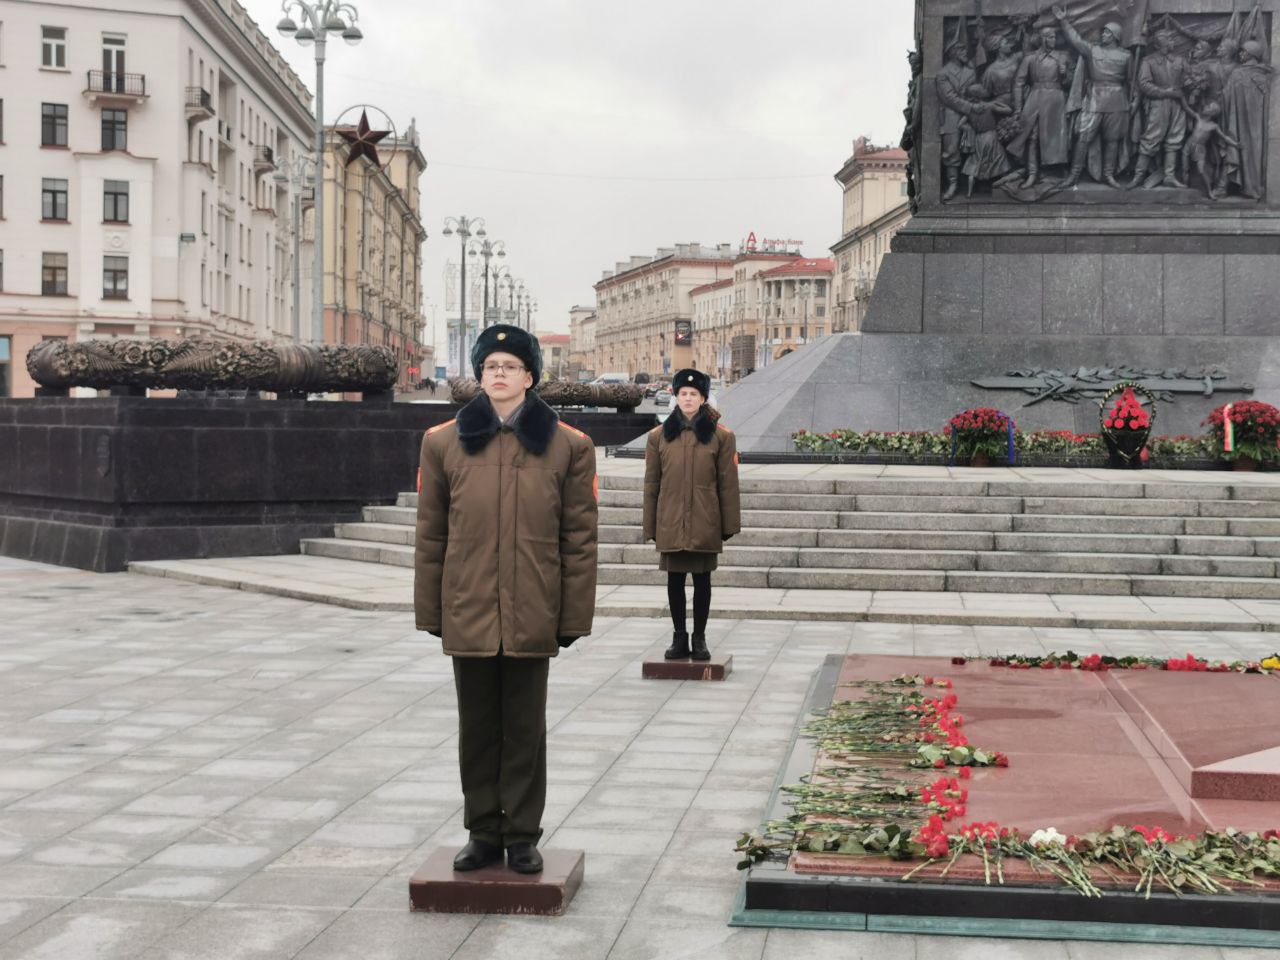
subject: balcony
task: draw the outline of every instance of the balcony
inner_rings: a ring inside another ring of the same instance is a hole
[[[232,127],[229,123],[219,117],[217,126],[219,143],[222,148],[230,150],[234,150],[234,145],[232,136],[233,132]]]
[[[274,151],[271,147],[264,145],[259,145],[254,148],[254,153],[253,168],[256,173],[264,173],[275,169]]]
[[[216,116],[210,92],[198,86],[187,86],[185,100],[185,114],[188,122],[199,122]]]
[[[85,93],[91,105],[140,105],[148,99],[145,74],[140,74],[98,70],[89,70],[87,74]]]

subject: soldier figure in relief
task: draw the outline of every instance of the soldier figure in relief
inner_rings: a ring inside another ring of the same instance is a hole
[[[1057,34],[1055,28],[1047,27],[1039,31],[1039,48],[1022,59],[1014,84],[1014,106],[1021,116],[1024,131],[1009,144],[1009,151],[1016,156],[1026,155],[1026,178],[1021,186],[1024,190],[1035,186],[1039,179],[1041,164],[1048,166],[1066,164],[1070,158],[1070,133],[1067,121],[1065,87],[1070,75],[1066,53],[1056,50]]]
[[[1174,35],[1170,29],[1157,31],[1154,40],[1157,51],[1143,58],[1138,75],[1138,87],[1144,100],[1145,120],[1134,175],[1127,188],[1132,189],[1140,184],[1147,190],[1162,184],[1178,188],[1184,185],[1177,179],[1177,160],[1186,136],[1186,116],[1183,105],[1183,83],[1186,66],[1183,58],[1173,53]],[[1164,151],[1162,172],[1155,157],[1162,146]],[[1144,182],[1148,169],[1153,172]]]
[[[1122,28],[1118,23],[1110,22],[1103,27],[1099,43],[1090,43],[1083,38],[1068,20],[1064,8],[1054,3],[1052,10],[1070,44],[1078,51],[1087,70],[1088,92],[1082,105],[1077,124],[1077,139],[1070,173],[1063,187],[1073,187],[1078,183],[1087,162],[1089,149],[1095,139],[1102,137],[1102,181],[1116,189],[1123,189],[1115,176],[1118,166],[1123,163],[1123,146],[1128,133],[1130,105],[1126,87],[1130,60],[1128,52],[1121,46]]]
[[[939,101],[939,117],[942,159],[946,175],[946,187],[941,199],[945,202],[952,199],[957,192],[963,159],[961,147],[962,120],[977,109],[987,110],[986,105],[971,103],[966,96],[968,89],[977,81],[964,33],[962,19],[959,34],[946,49],[946,62],[937,75],[935,83]]]

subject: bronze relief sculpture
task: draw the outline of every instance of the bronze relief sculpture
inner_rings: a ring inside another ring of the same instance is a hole
[[[1272,17],[1257,3],[1246,13],[1149,13],[1149,0],[1067,0],[1011,16],[945,16],[943,62],[933,79],[943,202],[1117,202],[1194,203],[1225,200],[1243,204],[1265,200],[1265,160],[1272,77],[1269,44]],[[920,131],[911,125],[920,100],[919,77],[913,72],[904,142],[912,144],[912,183],[918,193]]]

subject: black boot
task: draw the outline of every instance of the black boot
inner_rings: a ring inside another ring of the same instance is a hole
[[[1039,158],[1038,153],[1033,147],[1028,146],[1028,159],[1026,179],[1021,184],[1021,189],[1029,189],[1035,186],[1039,180]]]
[[[1104,183],[1117,190],[1125,190],[1124,186],[1117,180],[1115,175],[1119,152],[1119,144],[1111,143],[1104,143],[1103,154],[1102,179]]]
[[[501,862],[503,854],[502,848],[477,839],[471,839],[459,852],[454,858],[453,867],[454,871],[470,871],[477,870],[494,863]]]
[[[1131,190],[1143,185],[1143,184],[1151,165],[1151,158],[1145,155],[1140,154],[1137,160],[1133,176],[1125,188]]]
[[[672,644],[664,653],[664,659],[669,660],[686,659],[690,656],[689,637],[687,631],[677,631],[673,631],[673,639]]]
[[[706,661],[710,659],[710,654],[706,645],[705,634],[700,632],[695,632],[692,636],[692,647],[690,656],[693,660]]]
[[[543,871],[543,858],[533,843],[515,843],[507,847],[507,863],[511,870],[522,874],[534,874]]]
[[[960,167],[946,167],[946,188],[942,196],[943,203],[951,200],[955,197],[959,184]]]

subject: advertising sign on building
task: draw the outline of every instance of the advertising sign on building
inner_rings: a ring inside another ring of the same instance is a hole
[[[689,320],[675,320],[674,346],[690,346],[692,343],[692,322]]]

